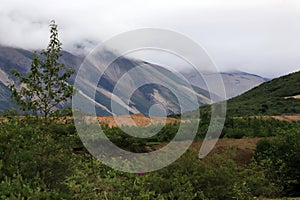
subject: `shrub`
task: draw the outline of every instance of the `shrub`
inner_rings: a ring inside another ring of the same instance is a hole
[[[288,130],[285,135],[270,139],[265,139],[260,141],[257,145],[255,152],[255,157],[260,164],[266,171],[268,178],[279,186],[283,188],[283,195],[290,196],[300,196],[300,191],[298,190],[300,187],[300,169],[299,165],[300,161],[300,135],[298,129],[294,129],[292,130]]]

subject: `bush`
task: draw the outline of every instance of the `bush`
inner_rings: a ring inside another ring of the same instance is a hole
[[[236,149],[225,150],[219,156],[217,153],[200,160],[196,152],[191,149],[175,162],[167,167],[155,172],[134,174],[120,172],[105,166],[87,153],[77,135],[73,124],[59,124],[51,123],[45,124],[37,118],[27,118],[16,120],[12,119],[7,122],[3,122],[0,127],[0,199],[122,199],[237,199],[246,200],[255,197],[275,197],[286,194],[292,196],[298,195],[297,190],[299,186],[299,148],[300,140],[297,128],[284,134],[280,128],[281,136],[273,139],[262,140],[257,146],[255,154],[256,161],[247,166],[238,166],[234,160]],[[117,144],[132,151],[141,152],[140,145],[144,145],[146,140],[126,136],[121,129],[104,127],[106,134]],[[149,139],[153,142],[169,140],[177,130],[179,124],[164,126],[159,134]],[[251,119],[234,119],[230,123],[231,128],[239,127],[257,122]],[[133,127],[128,130],[138,131],[142,134],[146,131],[156,127],[148,127],[144,129],[137,129]],[[267,126],[265,122],[261,122],[258,126]]]
[[[289,196],[300,196],[300,190],[299,192],[300,184],[300,169],[299,165],[300,161],[300,135],[298,129],[290,130],[285,132],[287,133],[283,136],[279,136],[275,138],[261,140],[257,145],[255,152],[255,157],[260,164],[266,171],[268,178],[284,189],[282,195]]]
[[[155,172],[148,173],[132,174],[115,171],[105,166],[98,162],[91,163],[80,161],[78,163],[76,172],[67,178],[66,184],[68,187],[73,199],[167,199],[239,199],[244,200],[251,199],[255,196],[274,196],[278,190],[274,185],[270,184],[263,171],[260,167],[254,164],[245,169],[240,168],[231,158],[223,157],[216,155],[208,157],[201,161],[194,152],[190,149],[187,153],[174,163],[167,167]]]
[[[2,165],[0,171],[0,182],[2,182],[2,187],[5,187],[10,184],[16,184],[21,181],[23,185],[29,185],[27,187],[33,192],[40,189],[33,187],[31,182],[36,180],[40,181],[40,186],[45,185],[45,190],[51,190],[65,191],[64,180],[66,176],[72,173],[71,166],[74,164],[72,158],[72,150],[71,146],[75,140],[73,140],[71,136],[57,132],[50,131],[49,127],[53,127],[57,126],[52,124],[51,125],[33,124],[25,119],[25,121],[15,120],[11,120],[7,123],[3,123],[0,128],[0,160],[2,160]],[[23,190],[20,190],[20,195],[23,194]]]
[[[23,176],[19,174],[15,174],[11,177],[9,177],[5,176],[3,180],[0,183],[0,198],[3,199],[42,199],[46,200],[55,199],[60,199],[61,195],[60,197],[58,190],[53,190],[49,191],[46,186],[44,182],[37,176],[31,179],[27,180],[22,177]]]

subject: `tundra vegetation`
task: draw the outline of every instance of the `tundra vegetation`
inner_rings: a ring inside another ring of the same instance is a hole
[[[246,141],[250,138],[259,138],[256,147],[250,149],[246,146],[242,149],[232,146],[217,149],[202,160],[198,158],[198,148],[192,147],[174,163],[155,172],[134,174],[117,171],[104,165],[92,156],[85,148],[76,132],[76,128],[72,121],[64,120],[47,120],[55,114],[53,108],[70,97],[74,88],[64,82],[73,72],[57,73],[64,66],[57,63],[60,53],[60,43],[57,39],[56,24],[51,24],[51,39],[48,49],[42,52],[46,59],[41,60],[35,55],[31,71],[28,77],[15,73],[26,86],[19,90],[12,85],[13,93],[16,101],[23,110],[31,111],[31,114],[24,117],[18,117],[18,111],[14,110],[2,112],[3,118],[0,127],[0,199],[128,199],[200,199],[204,200],[235,199],[243,200],[259,198],[299,197],[300,179],[300,125],[299,121],[292,122],[276,120],[271,118],[244,116],[240,112],[238,116],[234,114],[227,117],[220,142],[231,139],[241,139]],[[179,123],[165,124],[158,134],[146,139],[141,139],[129,136],[119,128],[102,125],[105,133],[112,142],[125,150],[140,153],[156,150],[170,141],[175,135],[179,127]],[[195,142],[203,140],[209,125],[209,109],[204,107]],[[142,135],[152,129],[157,129],[156,124],[146,127],[126,127],[127,131],[138,132]],[[244,163],[245,158],[238,156],[241,150],[250,150],[250,158]],[[60,88],[60,93],[49,92],[49,88]],[[34,113],[44,115],[46,119],[34,116]],[[70,110],[63,110],[65,115],[71,114]],[[48,73],[60,75],[48,77]],[[188,127],[194,121],[183,124]],[[58,68],[51,68],[51,63]],[[265,105],[260,107],[269,110]]]
[[[197,156],[199,149],[191,148],[176,162],[167,167],[155,172],[134,174],[120,172],[107,167],[89,154],[78,137],[73,123],[51,122],[41,123],[42,118],[18,118],[12,117],[0,125],[0,199],[22,199],[26,198],[39,199],[251,199],[255,197],[275,197],[300,196],[299,191],[300,136],[299,132],[300,128],[298,122],[285,122],[272,119],[252,118],[232,118],[226,122],[221,141],[227,138],[242,138],[261,137],[252,154],[252,159],[245,163],[241,163],[237,155],[240,149],[233,146],[219,150],[200,160]],[[147,140],[126,136],[120,128],[103,126],[106,135],[117,145],[124,149],[134,152],[144,152],[154,150],[169,141],[176,132],[176,124],[168,124],[156,136]],[[204,135],[206,126],[203,121],[196,138],[200,141]],[[137,127],[127,127],[129,131],[136,131]],[[233,131],[232,125],[239,130],[239,134]],[[256,129],[260,131],[258,135],[254,134]],[[269,126],[272,126],[274,131],[270,131]]]

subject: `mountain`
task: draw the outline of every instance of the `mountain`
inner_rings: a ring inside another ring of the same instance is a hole
[[[28,73],[30,69],[32,60],[33,53],[30,51],[23,49],[16,48],[3,46],[0,45],[0,82],[1,82],[5,85],[7,85],[10,80],[14,81],[14,77],[11,73],[11,69],[15,69],[24,75]],[[74,67],[76,71],[77,70],[84,59],[84,57],[76,56],[68,52],[64,51],[63,50],[62,55],[63,55],[60,61],[66,65],[68,67]]]
[[[149,116],[152,105],[159,104],[166,108],[166,114],[179,113],[183,111],[191,110],[200,105],[210,103],[209,94],[207,91],[197,87],[193,87],[191,91],[184,81],[172,72],[161,66],[135,59],[123,57],[119,57],[104,71],[103,75],[99,81],[95,96],[99,103],[101,102],[104,107],[97,110],[99,115],[114,114],[122,114],[126,113],[124,109],[128,109],[132,113],[142,113]],[[85,67],[84,76],[80,79],[81,85],[80,90],[89,96],[93,95],[90,91],[92,85],[91,81],[96,79],[99,77],[94,77],[101,65],[116,56],[111,51],[103,50],[101,54],[97,54],[96,60],[98,69],[89,63]],[[110,103],[111,99],[117,107],[117,113],[112,108]],[[181,105],[177,96],[173,93],[177,91],[181,96]],[[148,83],[140,87],[139,83]],[[119,86],[118,90],[115,90],[115,86]],[[198,98],[193,100],[193,95]],[[120,85],[121,80],[126,80],[121,83]],[[131,97],[128,99],[128,95]],[[129,74],[129,76],[124,76]]]
[[[212,73],[206,72],[204,73],[205,77],[206,77],[213,80],[217,78],[220,74],[222,78],[224,83],[226,94],[227,99],[237,96],[265,82],[271,80],[260,76],[244,72],[238,71],[234,71],[232,72],[228,72]],[[205,89],[207,89],[205,82],[201,76],[193,70],[192,69],[186,72],[183,72],[183,74],[191,83],[192,84],[198,87]]]
[[[133,80],[129,80],[122,85],[118,95],[113,95],[114,89],[118,82],[127,72],[131,71],[138,66],[146,72],[133,77],[139,81],[145,81],[151,83],[156,83],[162,80],[166,80],[173,90],[178,91],[183,95],[183,102],[189,110],[196,109],[198,105],[211,104],[210,95],[208,91],[204,81],[199,74],[192,71],[184,71],[180,72],[192,85],[192,90],[186,87],[186,83],[174,73],[169,70],[158,65],[147,62],[141,60],[124,57],[118,57],[108,68],[104,73],[97,85],[95,97],[96,109],[98,115],[108,115],[117,114],[112,111],[111,102],[113,102],[120,110],[124,110],[128,109],[130,113],[141,113],[145,115],[150,115],[149,110],[153,104],[160,104],[167,108],[166,114],[180,113],[188,110],[181,110],[178,99],[169,88],[159,84],[147,84],[136,89],[129,100],[125,98],[128,90],[136,85]],[[9,81],[16,81],[10,71],[13,68],[17,70],[23,74],[27,74],[31,65],[32,52],[27,50],[10,47],[0,46],[0,111],[16,107],[12,103],[7,85]],[[213,81],[219,74],[223,79],[228,98],[236,96],[268,80],[259,76],[242,72],[237,71],[233,72],[221,72],[220,74],[210,73],[204,74]],[[80,66],[84,61],[85,56],[75,55],[69,52],[63,51],[61,61],[68,67],[73,67],[77,73]],[[83,85],[80,92],[83,97],[93,101],[93,94],[89,94],[93,72],[89,71],[82,81]],[[99,63],[104,62],[108,59],[116,55],[112,52],[105,49],[97,59]],[[197,96],[197,105],[192,99],[193,96]],[[76,74],[70,78],[70,82],[74,82]],[[240,109],[235,106],[229,106],[231,110]],[[90,70],[97,69],[97,66],[92,66]],[[290,102],[294,99],[286,99]]]
[[[170,85],[175,90],[180,91],[184,103],[189,111],[197,107],[197,106],[210,103],[209,94],[206,90],[193,86],[191,90],[185,86],[185,83],[172,72],[162,67],[140,60],[132,59],[124,57],[120,57],[111,63],[99,81],[97,85],[95,97],[96,110],[98,115],[108,115],[117,114],[112,111],[111,102],[115,103],[119,109],[124,110],[128,109],[132,113],[141,113],[145,115],[152,114],[148,112],[152,105],[156,104],[160,104],[167,108],[166,114],[180,113],[187,110],[182,110],[177,98],[169,88],[159,84],[154,84],[162,80]],[[0,110],[13,108],[10,97],[10,92],[7,87],[9,81],[16,82],[10,71],[13,68],[24,74],[28,73],[31,65],[32,52],[22,49],[0,46],[0,99],[1,103]],[[92,83],[90,81],[94,75],[93,70],[97,70],[97,66],[92,66],[82,81],[83,86],[79,91],[83,98],[93,101],[93,94],[90,93]],[[81,64],[84,60],[83,56],[74,55],[63,50],[61,61],[68,67],[73,67],[77,73]],[[113,91],[119,80],[128,72],[133,70],[138,66],[145,71],[141,74],[123,85],[118,95],[114,95]],[[151,83],[140,87],[136,88],[128,102],[125,98],[127,94],[127,89],[136,85],[135,80],[144,81]],[[105,50],[101,54],[96,60],[100,63],[113,56],[115,56],[113,52]],[[74,82],[76,74],[69,81]],[[197,97],[196,101],[192,101],[193,96]]]
[[[2,83],[0,83],[0,109],[1,111],[6,110],[10,108],[16,108],[15,104],[14,106],[11,100],[11,93],[7,86]]]
[[[229,114],[236,115],[276,115],[288,113],[300,113],[300,71],[281,77],[277,78],[262,84],[256,87],[241,95],[229,100],[227,106]]]
[[[0,46],[0,80],[2,84],[1,87],[7,86],[10,79],[14,79],[11,73],[11,69],[13,68],[19,71],[20,73],[25,74],[27,73],[30,67],[31,63],[32,53],[28,51],[21,49]],[[4,102],[10,97],[5,97],[6,99],[1,98],[2,103],[4,100]],[[4,97],[2,96],[6,93],[2,93],[1,96]]]

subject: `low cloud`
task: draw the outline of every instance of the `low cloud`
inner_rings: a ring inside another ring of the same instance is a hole
[[[300,3],[296,0],[248,0],[244,1],[230,0],[226,1],[216,0],[210,0],[198,1],[194,0],[180,1],[173,0],[159,1],[140,1],[136,0],[122,1],[101,1],[97,0],[83,1],[74,1],[68,0],[64,1],[52,0],[37,1],[33,0],[2,0],[0,10],[0,44],[30,49],[38,49],[43,48],[47,45],[49,32],[48,27],[50,20],[55,19],[59,26],[59,33],[65,49],[73,52],[81,45],[87,45],[89,50],[92,46],[117,34],[134,29],[149,27],[170,29],[186,35],[204,47],[208,53],[221,70],[241,70],[259,74],[268,77],[273,77],[295,71],[300,69],[300,37]],[[151,62],[151,56],[147,57]]]

